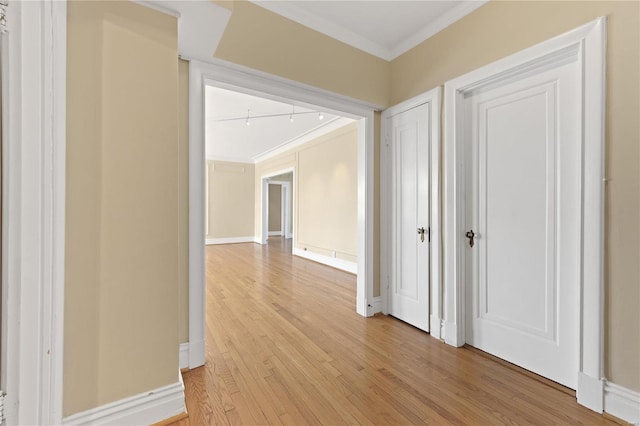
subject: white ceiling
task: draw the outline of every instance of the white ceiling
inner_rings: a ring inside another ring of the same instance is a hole
[[[205,95],[206,109],[206,159],[245,162],[257,162],[313,139],[352,122],[353,120],[339,117],[329,113],[304,107],[281,102],[219,88],[207,86]],[[282,116],[263,118],[259,116],[284,114]],[[290,119],[291,111],[295,111],[292,123]],[[250,126],[246,125],[248,109]],[[320,112],[322,112],[323,120],[318,119]]]
[[[418,44],[485,4],[487,0],[468,0],[464,1],[454,0],[376,1],[369,0],[347,1],[313,0],[250,0],[254,3],[264,8],[371,54],[390,61],[414,47]]]

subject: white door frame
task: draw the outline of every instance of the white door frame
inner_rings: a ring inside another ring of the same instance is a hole
[[[282,202],[281,211],[281,216],[282,221],[281,226],[282,234],[285,239],[293,238],[293,219],[292,221],[293,207],[292,184],[288,182],[282,182],[281,185],[282,189],[281,198]]]
[[[288,199],[291,193],[290,190],[291,186],[289,182],[285,181],[279,181],[269,180],[268,183],[272,185],[279,185],[281,188],[281,235],[285,238],[291,238],[291,233],[288,232],[289,226],[291,223],[291,206]],[[268,224],[268,218],[267,221]]]
[[[603,17],[568,32],[445,83],[444,204],[444,239],[445,257],[444,282],[445,342],[454,346],[462,346],[465,342],[465,279],[464,275],[465,255],[464,220],[465,192],[463,176],[465,169],[461,112],[465,92],[474,90],[548,66],[575,54],[583,74],[583,86],[582,149],[583,153],[582,198],[582,259],[580,301],[580,370],[578,376],[577,398],[579,403],[599,412],[603,411],[603,300],[604,230],[604,130],[606,19]]]
[[[62,380],[64,292],[66,112],[66,3],[49,0],[38,2],[10,1],[7,11],[8,34],[2,36],[3,98],[3,212],[2,325],[2,388],[7,392],[4,407],[8,424],[60,424],[62,420]]]
[[[223,61],[213,59],[207,62],[191,60],[189,74],[189,273],[189,367],[194,368],[204,364],[205,358],[205,286],[204,183],[205,139],[204,90],[206,85],[225,88],[280,99],[294,99],[302,103],[322,107],[324,111],[333,112],[359,120],[358,133],[358,262],[356,309],[358,315],[373,316],[373,242],[374,238],[373,215],[374,173],[374,111],[381,110],[380,106],[360,101],[324,90]]]
[[[261,244],[267,244],[269,216],[269,195],[268,184],[281,185],[281,193],[284,193],[284,186],[289,187],[289,182],[283,181],[275,181],[271,180],[272,177],[282,175],[280,174],[292,173],[294,183],[295,182],[296,176],[296,167],[289,167],[287,168],[271,172],[261,175],[260,210],[261,212]],[[283,233],[285,229],[282,227],[284,224],[284,214],[281,212],[281,230]],[[284,200],[281,198],[281,211],[284,212]],[[293,204],[294,212],[297,208],[294,197]],[[292,254],[294,248],[292,243]],[[287,210],[290,206],[286,206]],[[295,228],[295,222],[293,224]]]
[[[430,263],[429,281],[430,300],[429,327],[431,336],[439,339],[441,334],[442,313],[441,306],[441,246],[440,187],[440,119],[441,89],[438,87],[384,110],[381,117],[381,135],[382,145],[380,151],[381,187],[380,210],[381,234],[380,275],[382,308],[383,314],[388,314],[390,276],[392,269],[392,246],[393,242],[391,234],[392,200],[391,185],[392,181],[393,165],[391,160],[389,127],[386,120],[395,115],[427,103],[431,104],[429,120],[430,126],[430,144],[429,148],[430,156],[430,209],[429,213]]]

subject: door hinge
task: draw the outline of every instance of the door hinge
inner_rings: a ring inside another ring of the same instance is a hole
[[[0,391],[0,424],[4,422],[5,418],[4,417],[4,399],[6,395],[6,393],[2,391]]]

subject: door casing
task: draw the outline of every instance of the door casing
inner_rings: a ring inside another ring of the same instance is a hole
[[[445,252],[444,282],[445,342],[454,346],[462,346],[465,342],[465,253],[464,249],[465,199],[464,177],[465,167],[463,129],[463,110],[465,93],[495,84],[566,60],[576,49],[578,64],[583,76],[582,95],[583,106],[582,127],[582,228],[580,302],[580,355],[577,396],[578,402],[597,412],[603,412],[604,389],[603,372],[603,281],[604,259],[604,138],[606,18],[602,17],[582,26],[445,83],[444,198],[443,208],[445,225],[443,237]]]
[[[292,196],[289,182],[283,181],[276,181],[270,180],[272,177],[284,174],[291,173],[293,182],[295,182],[296,176],[296,171],[295,167],[290,167],[278,170],[261,176],[261,206],[260,210],[261,214],[262,231],[261,233],[260,244],[267,244],[268,240],[268,223],[269,197],[268,184],[276,184],[281,186],[281,193],[284,195],[285,191],[288,191],[288,196]],[[289,210],[288,199],[286,207],[283,195],[281,202],[281,229],[286,239],[287,230],[285,222],[285,208]],[[289,220],[292,226],[293,232],[289,235],[293,236],[295,232],[295,223],[290,216],[294,216],[293,211],[297,210],[295,203],[295,196],[292,201],[293,207],[289,213]],[[293,243],[292,245],[292,254],[293,252]]]
[[[281,189],[281,233],[284,238],[292,238],[292,232],[289,232],[289,229],[291,229],[291,225],[293,225],[291,216],[292,212],[291,203],[289,202],[291,195],[291,184],[286,181],[277,181],[269,179],[268,183],[272,185],[279,185]]]
[[[358,263],[356,293],[356,312],[364,317],[374,315],[373,298],[374,234],[373,211],[374,187],[374,111],[379,111],[381,107],[283,78],[216,59],[210,59],[206,61],[190,60],[189,74],[189,368],[195,368],[205,363],[205,302],[204,185],[204,90],[207,85],[228,89],[273,99],[293,99],[300,103],[321,107],[327,112],[335,112],[339,115],[358,120]]]

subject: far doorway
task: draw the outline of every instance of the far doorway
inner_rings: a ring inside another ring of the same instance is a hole
[[[293,235],[293,199],[292,195],[293,177],[293,172],[289,172],[266,179],[267,190],[266,193],[266,203],[268,207],[264,212],[267,216],[262,220],[267,223],[266,229],[268,233],[267,238],[267,242],[275,238],[292,239]]]

